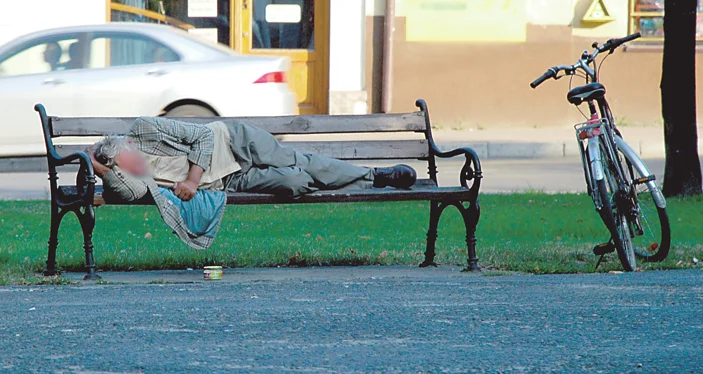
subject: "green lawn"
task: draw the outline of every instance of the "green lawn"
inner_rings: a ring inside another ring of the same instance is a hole
[[[400,203],[250,206],[229,206],[218,239],[207,252],[192,250],[180,242],[164,225],[154,207],[102,207],[97,210],[97,223],[94,237],[97,264],[101,270],[134,270],[199,268],[207,261],[229,267],[248,267],[326,265],[418,264],[423,257],[428,219],[428,202]],[[481,266],[486,269],[535,273],[567,273],[595,271],[595,258],[591,251],[594,244],[608,238],[588,196],[573,194],[482,195],[482,216],[478,231],[478,252]],[[36,275],[44,266],[49,226],[49,203],[42,201],[0,202],[0,224],[4,229],[0,236],[0,284],[38,282]],[[668,208],[672,223],[673,247],[668,259],[664,263],[643,265],[644,269],[675,268],[690,267],[693,256],[703,260],[703,247],[700,241],[703,236],[703,198],[679,200],[670,198]],[[441,220],[437,251],[438,263],[464,265],[466,261],[463,224],[457,211],[449,207]],[[75,217],[68,215],[60,231],[58,263],[63,270],[80,270],[84,260],[79,226]],[[616,255],[612,253],[598,271],[619,270],[620,266]]]

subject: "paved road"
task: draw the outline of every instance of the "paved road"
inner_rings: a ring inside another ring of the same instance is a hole
[[[482,191],[487,193],[504,192],[516,192],[528,190],[535,190],[549,192],[585,192],[585,184],[580,159],[573,157],[566,158],[506,160],[488,160],[483,162],[484,176]],[[0,173],[0,199],[47,199],[49,194],[47,176],[45,172],[33,173]],[[451,161],[441,160],[438,165],[440,185],[450,186],[458,184],[458,175],[464,161]],[[653,172],[660,176],[664,168],[664,159],[647,159],[647,163]],[[74,184],[75,173],[68,173],[61,176],[60,183]],[[426,164],[418,162],[408,162],[421,174],[426,175]]]
[[[224,275],[228,281],[216,283],[87,285],[0,288],[0,371],[74,373],[127,372],[535,372],[700,372],[703,367],[703,270],[622,274],[492,277],[459,273],[456,268],[422,269],[406,267],[364,268],[240,270]],[[164,277],[187,282],[196,279],[196,274],[173,273]],[[111,280],[134,278],[135,274],[108,276]],[[142,279],[160,279],[153,274]]]

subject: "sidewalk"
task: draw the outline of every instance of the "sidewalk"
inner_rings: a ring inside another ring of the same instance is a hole
[[[476,130],[472,129],[459,131],[440,129],[434,131],[434,138],[442,149],[451,149],[463,146],[472,147],[482,159],[509,158],[552,158],[578,156],[575,131],[571,126],[538,128],[500,128]],[[621,127],[620,130],[624,138],[643,158],[663,158],[665,154],[663,129],[658,126],[636,127]],[[703,143],[699,140],[699,149]],[[699,135],[703,128],[699,127]]]
[[[577,157],[579,153],[576,141],[575,130],[570,126],[557,127],[532,128],[518,127],[496,127],[477,130],[472,128],[468,129],[455,130],[442,128],[433,130],[433,136],[439,147],[444,150],[448,150],[463,147],[469,147],[474,149],[482,160],[493,159],[549,159],[569,157]],[[665,153],[663,129],[658,126],[626,126],[619,129],[628,143],[644,158],[664,158]],[[285,136],[286,140],[321,141],[330,140],[388,139],[390,140],[417,139],[421,134],[403,133],[385,133],[383,134],[338,134]],[[699,127],[699,134],[703,134],[703,127]],[[699,140],[699,149],[703,143]]]
[[[579,155],[574,130],[571,126],[542,128],[508,127],[491,128],[478,130],[474,129],[455,130],[447,129],[433,129],[433,135],[439,147],[445,151],[461,147],[469,147],[474,149],[482,160],[495,159],[552,159],[568,157],[575,157]],[[640,127],[636,126],[619,128],[625,139],[643,158],[662,159],[665,154],[663,128],[656,126]],[[286,136],[284,140],[300,140],[315,141],[338,140],[381,139],[396,140],[418,138],[422,134],[402,133],[385,133],[381,134],[339,134]],[[35,172],[46,171],[46,160],[42,156],[32,158],[0,158],[0,173]],[[699,136],[699,148],[703,149],[703,142]],[[703,127],[699,127],[698,133],[703,135]]]

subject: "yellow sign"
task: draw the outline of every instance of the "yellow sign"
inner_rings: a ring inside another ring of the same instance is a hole
[[[527,24],[525,8],[525,0],[404,0],[403,5],[406,16],[406,40],[413,42],[524,42],[526,38],[526,28]]]
[[[604,23],[609,22],[614,20],[607,8],[603,0],[593,0],[587,11],[582,19],[582,23]]]

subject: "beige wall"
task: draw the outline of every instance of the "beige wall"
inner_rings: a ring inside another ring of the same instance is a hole
[[[406,18],[401,4],[396,21],[394,52],[394,75],[392,109],[396,112],[413,110],[415,98],[424,98],[428,103],[434,123],[438,125],[469,127],[508,126],[555,126],[571,124],[581,120],[579,112],[564,99],[569,86],[568,79],[546,82],[536,90],[529,89],[529,83],[553,65],[574,63],[585,48],[590,48],[591,43],[625,35],[627,31],[627,1],[610,0],[606,4],[617,19],[602,26],[580,25],[580,19],[591,1],[575,0],[570,8],[549,6],[554,0],[522,0],[526,3],[525,26],[525,40],[521,42],[406,42]],[[631,48],[625,52],[622,48],[608,59],[603,66],[601,81],[606,85],[615,116],[631,124],[661,124],[659,82],[661,74],[661,50]],[[380,111],[383,32],[383,16],[377,13],[382,9],[378,0],[367,4],[366,33],[366,84],[369,112]],[[541,12],[540,9],[548,9],[551,13]],[[575,78],[574,84],[582,83]],[[703,96],[699,95],[699,104]]]
[[[106,23],[106,0],[0,0],[0,45],[5,43],[19,36],[36,31],[50,28],[89,24]]]

